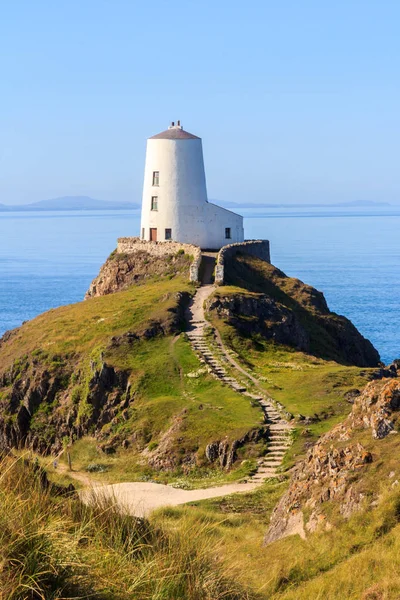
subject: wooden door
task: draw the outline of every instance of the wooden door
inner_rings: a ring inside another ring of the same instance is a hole
[[[150,241],[157,241],[157,228],[150,228]]]

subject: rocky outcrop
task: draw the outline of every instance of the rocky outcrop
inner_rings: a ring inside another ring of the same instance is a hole
[[[229,471],[237,457],[237,450],[247,444],[252,443],[256,443],[260,441],[267,441],[269,438],[269,426],[263,426],[263,427],[252,429],[239,439],[235,440],[231,442],[227,439],[213,442],[207,445],[205,452],[208,461],[212,463],[218,461],[221,467]]]
[[[8,392],[3,392],[0,402],[0,449],[5,450],[15,447],[27,447],[44,454],[59,452],[63,447],[64,440],[76,439],[90,432],[99,432],[104,424],[109,423],[127,407],[130,400],[129,373],[115,369],[104,362],[82,366],[77,375],[68,363],[50,369],[38,361],[27,361],[22,370],[15,374],[12,370],[2,376],[2,383]]]
[[[287,345],[325,359],[362,367],[377,367],[380,360],[379,354],[370,342],[364,338],[352,323],[346,318],[331,312],[322,293],[297,279],[287,277],[282,271],[262,260],[246,254],[236,254],[225,266],[227,283],[242,288],[244,292],[226,293],[224,288],[219,289],[207,308],[249,337],[256,334],[280,344]]]
[[[395,379],[370,382],[363,392],[355,397],[352,411],[348,418],[322,437],[309,452],[305,460],[300,462],[295,468],[289,488],[275,509],[271,518],[271,523],[265,538],[266,544],[293,533],[293,522],[302,522],[306,531],[313,531],[319,526],[329,527],[325,506],[327,502],[336,502],[340,513],[346,519],[359,508],[364,500],[364,493],[357,484],[365,470],[373,460],[373,455],[360,441],[352,441],[353,436],[360,430],[370,430],[372,439],[381,440],[395,431],[395,424],[399,417],[400,401],[400,382]]]
[[[216,295],[207,303],[207,311],[213,312],[233,326],[243,334],[258,334],[279,344],[287,345],[306,352],[310,351],[310,340],[307,332],[293,311],[278,303],[270,297],[262,294],[250,295],[237,293],[226,295]]]
[[[98,296],[102,296],[124,290],[131,286],[142,282],[149,278],[157,276],[162,277],[173,277],[180,274],[186,275],[189,280],[189,271],[192,258],[187,254],[179,250],[173,254],[167,253],[155,255],[140,247],[136,251],[129,254],[114,251],[102,266],[98,276],[94,279],[87,292],[85,298],[86,299]]]

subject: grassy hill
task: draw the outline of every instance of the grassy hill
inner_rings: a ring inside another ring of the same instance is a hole
[[[0,438],[3,448],[11,446],[14,457],[3,457],[0,467],[1,534],[0,539],[0,584],[3,595],[11,600],[67,598],[181,600],[340,600],[394,600],[400,596],[399,560],[400,504],[398,457],[399,405],[396,379],[369,384],[367,395],[358,393],[372,378],[380,376],[375,352],[346,319],[330,313],[321,294],[255,258],[242,255],[227,266],[228,285],[219,288],[208,304],[208,316],[236,360],[257,377],[258,387],[280,403],[295,427],[293,443],[280,477],[265,482],[257,491],[157,511],[146,522],[121,514],[105,502],[86,508],[57,485],[50,484],[39,465],[44,465],[51,480],[66,483],[66,468],[52,468],[53,456],[67,447],[76,473],[105,482],[153,480],[184,487],[203,486],[246,476],[265,449],[262,443],[242,447],[231,472],[225,472],[205,459],[205,445],[224,436],[231,442],[263,424],[261,410],[213,378],[195,356],[182,330],[184,308],[194,290],[183,270],[171,268],[130,285],[124,278],[125,289],[46,313],[5,336],[0,342]],[[279,520],[279,506],[285,514],[303,512],[306,538],[294,535],[263,544],[268,525]],[[372,432],[381,428],[381,419],[393,421],[393,433],[378,440]],[[298,476],[287,470],[295,465]]]
[[[60,453],[68,444],[75,468],[86,470],[88,466],[100,472],[95,477],[110,481],[150,478],[157,480],[170,480],[189,473],[196,480],[199,476],[218,479],[221,475],[217,467],[211,468],[205,457],[205,445],[224,436],[230,442],[242,437],[246,432],[261,425],[262,413],[212,377],[194,354],[184,336],[176,337],[181,331],[183,312],[193,288],[183,275],[169,276],[156,276],[126,290],[47,312],[5,336],[0,343],[0,426],[3,447],[26,447],[43,455]],[[239,460],[236,478],[246,473]]]

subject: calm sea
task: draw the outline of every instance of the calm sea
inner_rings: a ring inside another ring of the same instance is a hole
[[[380,352],[383,361],[388,362],[400,356],[400,210],[388,208],[380,211],[360,211],[324,209],[291,211],[279,209],[247,209],[239,211],[245,215],[245,233],[247,238],[270,238],[273,263],[289,275],[297,277],[323,291],[331,309],[350,318],[363,334],[371,340]],[[50,308],[81,300],[91,281],[108,255],[115,248],[117,236],[137,235],[139,228],[139,211],[89,211],[88,212],[0,213],[0,334]]]

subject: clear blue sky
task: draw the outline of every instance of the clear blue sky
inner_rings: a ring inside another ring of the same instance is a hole
[[[234,201],[286,202],[372,200],[400,202],[400,35],[400,3],[396,0],[254,0],[239,2],[235,0],[141,0],[3,0],[0,7],[0,203],[23,203],[64,195],[89,195],[99,199],[140,201],[146,138],[166,128],[171,120],[181,119],[185,128],[203,138],[209,197]]]

